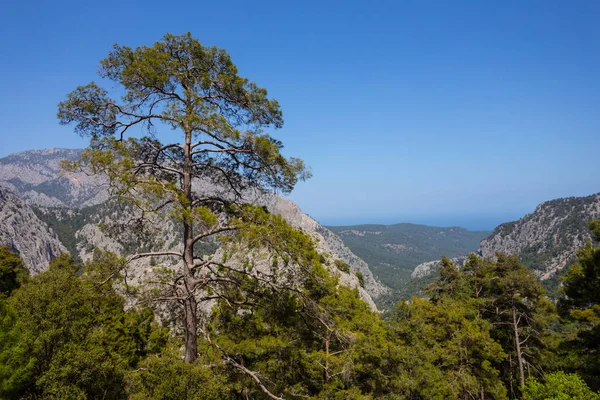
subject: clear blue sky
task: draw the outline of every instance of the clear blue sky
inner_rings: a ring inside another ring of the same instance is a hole
[[[416,222],[492,229],[497,223],[521,217],[545,199],[599,193],[600,105],[600,3],[596,1],[506,1],[277,1],[193,1],[161,2],[12,1],[3,3],[0,19],[0,156],[33,148],[86,146],[69,128],[59,126],[55,116],[57,103],[71,90],[96,78],[97,65],[115,42],[131,46],[153,43],[166,33],[190,32],[204,44],[227,48],[242,74],[269,90],[270,95],[281,102],[286,126],[274,134],[286,144],[286,154],[303,157],[312,168],[314,178],[299,185],[291,196],[303,210],[325,224]]]

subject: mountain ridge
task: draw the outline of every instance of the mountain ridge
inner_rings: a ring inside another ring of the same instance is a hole
[[[479,254],[485,258],[493,258],[498,251],[510,255],[519,255],[521,262],[534,271],[541,280],[549,279],[575,260],[578,250],[593,239],[587,223],[600,218],[600,192],[589,196],[559,198],[540,203],[533,212],[516,221],[509,222],[499,225],[488,238],[484,239],[480,244]]]
[[[65,232],[62,240],[68,243],[70,251],[83,260],[89,258],[91,249],[98,247],[121,253],[125,251],[122,245],[103,234],[96,225],[104,219],[119,218],[113,211],[98,209],[96,215],[81,216],[81,212],[87,212],[100,205],[105,204],[109,197],[102,180],[82,173],[66,174],[61,171],[59,163],[62,159],[74,160],[80,156],[82,150],[53,148],[12,154],[0,160],[0,185],[20,195],[28,203],[35,206],[37,214],[48,222],[65,227],[72,223],[71,218],[79,218],[80,227],[74,232]],[[317,246],[321,251],[331,254],[351,266],[351,274],[338,271],[334,267],[333,272],[340,275],[342,283],[360,290],[364,299],[373,304],[371,299],[386,293],[387,289],[376,280],[365,262],[347,249],[339,238],[321,226],[318,222],[302,212],[296,203],[275,193],[249,193],[249,201],[265,207],[274,213],[281,214],[292,225],[305,231],[317,240]],[[364,290],[360,284],[356,271],[363,275],[364,282]]]
[[[534,272],[539,279],[544,282],[549,292],[554,292],[558,283],[558,277],[564,269],[576,261],[578,250],[588,242],[593,242],[593,237],[587,223],[600,218],[600,192],[586,196],[574,196],[544,201],[537,206],[534,211],[517,220],[500,224],[493,230],[491,234],[480,242],[479,248],[475,253],[482,258],[495,259],[498,252],[508,255],[516,255],[523,264]],[[412,274],[413,279],[425,282],[430,279],[439,269],[439,260],[433,260],[417,265]],[[464,257],[454,259],[459,266],[464,261]]]

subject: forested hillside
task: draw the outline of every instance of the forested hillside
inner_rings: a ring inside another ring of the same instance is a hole
[[[426,289],[429,299],[416,298],[398,303],[394,309],[383,315],[375,313],[358,296],[358,292],[343,285],[313,258],[311,270],[304,273],[301,285],[293,292],[246,281],[245,295],[247,302],[236,304],[225,298],[217,301],[203,325],[204,334],[198,343],[199,357],[191,364],[181,359],[182,334],[175,312],[172,326],[164,313],[144,302],[133,308],[124,307],[133,297],[145,296],[143,287],[123,289],[126,276],[113,274],[121,259],[97,252],[94,260],[81,267],[65,256],[55,259],[48,270],[30,278],[19,257],[0,247],[0,397],[10,399],[28,398],[147,399],[316,398],[371,399],[461,399],[465,398],[514,399],[565,398],[583,400],[599,398],[587,385],[597,390],[600,386],[597,373],[600,363],[596,349],[598,334],[598,250],[588,246],[581,254],[580,264],[571,270],[565,285],[567,295],[557,309],[545,298],[544,290],[532,273],[513,257],[502,256],[496,262],[471,257],[460,270],[444,258],[440,276]],[[311,253],[310,246],[301,251],[306,258]],[[160,324],[153,313],[164,315]],[[597,274],[594,281],[582,277]]]
[[[426,261],[439,260],[442,256],[453,257],[462,256],[478,250],[480,241],[489,235],[489,231],[471,231],[458,227],[436,227],[421,225],[402,223],[393,225],[327,226],[331,231],[335,232],[352,251],[367,262],[374,274],[383,283],[396,291],[398,298],[404,295],[410,297],[418,288],[411,286],[411,274],[416,266]]]

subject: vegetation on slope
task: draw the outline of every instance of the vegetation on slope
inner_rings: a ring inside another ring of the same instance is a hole
[[[390,297],[397,300],[402,297],[408,298],[418,291],[418,287],[411,282],[410,275],[416,266],[424,262],[440,259],[441,256],[454,257],[463,256],[478,249],[480,241],[490,234],[486,231],[471,231],[458,227],[443,228],[403,223],[394,225],[377,225],[331,226],[327,228],[337,234],[351,251],[366,261],[376,277],[384,284],[395,290]]]
[[[158,325],[148,307],[125,308],[125,299],[119,294],[124,287],[120,278],[106,279],[122,261],[106,253],[96,253],[95,261],[81,267],[65,255],[53,261],[50,270],[26,279],[17,256],[4,249],[0,254],[1,284],[12,289],[0,296],[0,397],[8,399],[30,398],[127,399],[240,399],[244,398],[437,399],[487,398],[498,399],[594,398],[598,389],[598,293],[600,249],[588,247],[581,252],[580,264],[571,270],[565,284],[566,296],[560,305],[561,318],[530,271],[514,258],[500,255],[497,262],[471,257],[465,267],[458,269],[446,258],[437,280],[425,290],[430,297],[402,301],[384,315],[375,314],[359,297],[357,290],[346,287],[317,262],[308,270],[298,290],[284,291],[248,279],[244,284],[253,301],[237,303],[220,299],[200,327],[204,333],[198,343],[198,359],[189,365],[182,360],[182,325]]]
[[[483,257],[493,256],[496,251],[519,256],[520,261],[545,279],[549,278],[565,267],[576,261],[578,249],[593,238],[588,227],[589,222],[600,217],[600,197],[596,195],[581,197],[574,197],[551,200],[540,204],[533,213],[529,214],[520,220],[499,225],[486,240],[481,243]]]

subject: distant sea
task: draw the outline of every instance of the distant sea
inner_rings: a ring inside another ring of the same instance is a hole
[[[389,225],[401,223],[409,223],[432,226],[445,227],[458,226],[473,231],[490,231],[502,223],[515,221],[525,216],[528,211],[497,214],[465,215],[403,215],[380,217],[382,216],[348,217],[325,217],[321,218],[314,216],[320,224],[327,226],[343,226],[369,224],[380,224]]]

